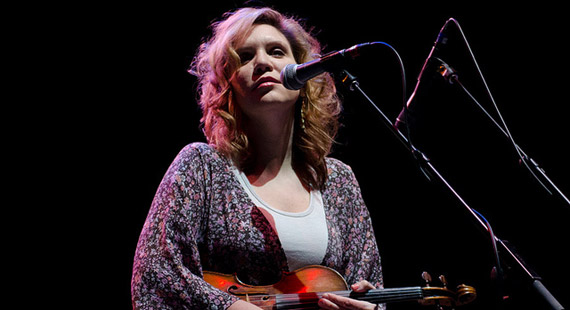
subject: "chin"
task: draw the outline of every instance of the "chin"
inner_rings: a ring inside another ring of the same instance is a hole
[[[299,91],[292,91],[288,90],[284,89],[274,89],[267,92],[260,97],[260,103],[265,104],[293,105],[298,99],[299,95]]]
[[[289,110],[289,109],[294,107],[296,101],[294,100],[285,100],[281,98],[262,98],[259,102],[260,105],[268,107],[270,106],[276,108]]]

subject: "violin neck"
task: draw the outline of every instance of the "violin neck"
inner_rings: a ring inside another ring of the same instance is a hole
[[[375,304],[380,303],[385,303],[403,301],[418,300],[423,298],[422,287],[408,287],[406,288],[373,289],[363,293],[358,293],[351,291],[334,291],[330,293],[359,300],[367,301]],[[300,305],[316,305],[318,301],[324,293],[302,293],[298,294],[284,294],[276,295],[275,304],[277,309],[293,309]]]
[[[379,303],[387,303],[392,302],[405,301],[418,300],[424,298],[422,288],[418,286],[419,287],[392,288],[370,290],[366,292],[362,293],[358,293],[350,291],[345,296],[355,299],[366,301],[376,304]]]

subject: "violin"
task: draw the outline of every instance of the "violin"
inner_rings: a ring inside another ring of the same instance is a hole
[[[348,290],[348,286],[343,277],[336,271],[328,267],[317,265],[310,265],[291,272],[284,272],[281,280],[272,285],[260,286],[249,285],[240,281],[237,276],[207,271],[203,272],[204,280],[218,289],[236,296],[263,309],[318,309],[317,303],[324,293],[332,293],[337,295],[370,302],[375,304],[402,301],[411,301],[416,300],[425,305],[434,305],[456,307],[472,302],[476,297],[476,290],[472,287],[462,284],[458,286],[455,292],[447,288],[447,283],[444,277],[439,276],[445,287],[430,287],[431,276],[425,272],[421,275],[428,284],[424,287],[417,286],[412,287],[373,289],[363,293],[359,293]]]

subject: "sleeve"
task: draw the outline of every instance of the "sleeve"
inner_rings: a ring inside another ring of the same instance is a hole
[[[378,289],[384,287],[381,259],[375,236],[374,230],[370,214],[364,202],[358,182],[351,168],[345,165],[342,173],[345,177],[341,178],[346,182],[343,187],[346,191],[347,203],[343,209],[347,215],[342,219],[348,222],[344,223],[347,227],[344,233],[345,243],[347,249],[345,259],[346,263],[344,276],[349,285],[362,280],[367,280]],[[385,304],[380,304],[378,309],[385,309]]]
[[[198,247],[207,219],[208,184],[209,180],[205,161],[197,147],[190,145],[181,151],[168,170],[158,188],[139,239],[134,259],[131,289],[133,309],[225,309],[239,299],[213,287],[202,279],[202,269]]]

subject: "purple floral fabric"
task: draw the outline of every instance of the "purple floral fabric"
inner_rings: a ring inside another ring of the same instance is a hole
[[[202,270],[215,271],[230,274],[236,273],[243,282],[255,285],[265,285],[277,282],[283,271],[288,271],[287,260],[278,238],[268,221],[252,202],[230,169],[232,163],[212,147],[203,143],[193,143],[182,149],[166,173],[157,191],[139,239],[134,259],[132,282],[132,300],[134,309],[225,309],[238,299],[213,287],[202,279]],[[382,271],[379,254],[369,214],[362,199],[359,186],[351,169],[338,160],[327,158],[328,180],[322,194],[329,235],[327,251],[322,264],[338,271],[350,285],[364,278],[377,287],[383,287]]]

